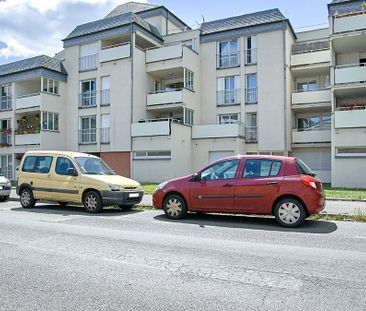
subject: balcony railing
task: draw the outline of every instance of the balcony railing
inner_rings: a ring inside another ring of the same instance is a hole
[[[103,106],[111,105],[110,104],[110,90],[108,89],[104,90],[102,90],[101,93],[101,101],[100,105]]]
[[[79,144],[92,144],[96,143],[96,129],[81,129],[83,130],[79,130]]]
[[[96,91],[88,91],[80,94],[79,95],[79,107],[82,108],[95,107],[96,105]]]
[[[240,104],[240,89],[237,89],[233,90],[228,90],[218,91],[217,94],[217,105],[221,106],[222,105],[227,105]]]
[[[129,42],[125,43],[121,43],[102,47],[101,50],[99,57],[99,62],[106,62],[130,57],[130,46]]]
[[[106,128],[101,128],[100,131],[100,141],[102,144],[106,144],[110,143],[110,128],[108,127],[104,127]]]
[[[84,56],[79,58],[79,70],[82,71],[93,70],[97,68],[97,60],[98,54],[94,54],[92,55]]]
[[[245,50],[245,63],[246,65],[255,64],[257,63],[257,49],[255,48],[253,49],[249,49]]]
[[[1,96],[0,109],[0,111],[4,111],[11,110],[12,108],[12,96]]]
[[[172,123],[177,124],[182,124],[182,121],[180,120],[169,118],[160,118],[156,119],[143,119],[138,121],[138,123],[133,123],[131,126],[131,137],[138,137],[159,136],[167,136],[171,135],[172,129]]]
[[[250,88],[246,89],[246,103],[256,103],[257,101],[257,88]]]
[[[2,129],[4,130],[0,130],[0,147],[7,147],[12,145],[12,138],[11,129]]]
[[[258,140],[257,131],[257,127],[255,126],[246,126],[245,129],[245,141],[248,143],[256,143]]]
[[[5,178],[9,179],[10,180],[14,180],[13,173],[13,169],[12,165],[7,165],[9,166],[2,167],[1,170]]]
[[[239,66],[239,52],[232,52],[234,53],[226,54],[218,54],[217,57],[217,67],[219,68],[223,68]]]
[[[366,64],[362,63],[357,63],[355,64],[351,64],[337,65],[335,69],[335,84],[350,83],[357,83],[361,82],[366,81]]]
[[[330,42],[328,41],[319,41],[317,42],[311,42],[299,43],[292,45],[292,54],[310,53],[323,50],[328,50],[330,47]]]

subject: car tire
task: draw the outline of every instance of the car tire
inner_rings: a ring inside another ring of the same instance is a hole
[[[33,208],[35,205],[36,201],[34,198],[34,196],[32,190],[28,188],[25,188],[20,191],[20,202],[23,208]]]
[[[120,209],[124,211],[128,211],[132,209],[134,206],[135,205],[118,205]]]
[[[90,213],[97,213],[101,212],[103,208],[103,204],[102,199],[100,195],[97,191],[92,191],[94,190],[86,192],[83,198],[83,204],[86,211]]]
[[[186,216],[187,212],[187,206],[185,201],[182,196],[175,194],[171,194],[166,197],[163,204],[163,208],[164,212],[168,218],[173,219],[180,219]]]
[[[284,227],[288,227],[292,228],[300,226],[305,220],[307,214],[304,206],[298,199],[290,198],[284,198],[277,202],[274,211],[274,215],[277,222]]]
[[[0,198],[0,202],[5,202],[9,200],[9,196],[1,196]]]

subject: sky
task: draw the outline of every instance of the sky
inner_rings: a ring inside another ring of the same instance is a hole
[[[129,1],[123,0],[0,0],[0,65],[30,57],[42,54],[52,56],[62,49],[62,41],[77,25],[103,18],[116,6]],[[222,1],[202,0],[146,0],[138,2],[146,2],[163,5],[193,28],[197,27],[203,20],[207,21],[274,8],[279,8],[284,15],[289,18],[296,31],[302,31],[307,29],[327,26],[327,4],[331,0],[309,0],[305,1],[285,0],[226,0]]]

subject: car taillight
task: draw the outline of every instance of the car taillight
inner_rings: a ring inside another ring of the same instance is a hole
[[[315,189],[318,189],[320,192],[320,189],[319,189],[321,186],[318,188],[316,180],[311,176],[307,175],[300,175],[302,183],[306,185],[307,186],[311,187]]]

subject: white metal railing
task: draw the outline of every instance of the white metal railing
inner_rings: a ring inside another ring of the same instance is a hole
[[[106,144],[110,143],[110,128],[108,127],[104,127],[106,128],[101,128],[100,131],[100,141],[102,144]]]
[[[217,105],[223,105],[240,104],[240,89],[236,89],[234,90],[227,90],[217,91]]]
[[[179,88],[168,88],[160,90],[157,90],[149,91],[148,95],[151,94],[160,94],[164,93],[175,92],[182,91],[183,89],[183,87]]]
[[[339,111],[359,110],[365,110],[366,108],[366,102],[364,103],[360,102],[362,103],[357,103],[345,104],[337,106],[336,110]]]
[[[246,65],[255,64],[257,63],[257,49],[255,48],[251,49],[246,49],[245,52],[245,63]]]
[[[331,129],[331,125],[329,123],[329,126],[322,126],[316,127],[316,126],[308,128],[294,128],[293,131],[297,132],[314,131],[318,131],[329,130]]]
[[[12,144],[12,136],[11,132],[6,132],[10,129],[5,129],[3,133],[1,134],[0,135],[0,145],[11,146]]]
[[[232,52],[234,53],[226,54],[217,54],[217,67],[219,68],[223,68],[230,67],[239,66],[239,52]]]
[[[84,56],[79,58],[79,70],[81,71],[92,70],[97,68],[97,58],[98,54],[94,54],[92,55]]]
[[[366,67],[366,63],[352,63],[348,64],[336,65],[336,69],[346,68],[361,67]]]
[[[12,108],[12,96],[1,96],[0,109],[0,111],[11,110]]]
[[[250,143],[254,143],[258,141],[257,132],[257,126],[246,126],[245,129],[245,141]]]
[[[104,50],[118,47],[130,44],[129,40],[128,42],[119,43],[106,46],[102,46],[101,49],[102,50]]]
[[[104,89],[106,90],[101,90],[101,101],[100,105],[103,106],[110,105],[110,90],[108,89]]]
[[[18,96],[17,99],[28,98],[28,97],[32,97],[40,95],[40,92],[35,92],[37,93],[31,93]]]
[[[5,167],[1,167],[1,172],[3,173],[4,177],[10,180],[13,180],[14,179],[13,174],[13,169],[12,165],[9,165]]]
[[[315,88],[311,89],[297,89],[293,90],[293,93],[298,93],[313,92],[326,90],[330,90],[330,89],[329,85],[328,87],[323,86],[325,87],[316,86]]]
[[[317,52],[323,50],[328,50],[330,47],[330,41],[320,41],[316,42],[309,42],[299,43],[292,45],[292,54],[296,54],[307,53]]]
[[[257,101],[257,88],[248,88],[247,90],[246,88],[246,93],[245,95],[246,103],[256,103]]]
[[[96,143],[96,130],[95,128],[93,129],[85,129],[79,130],[79,144],[89,144]]]
[[[79,107],[85,108],[86,107],[95,107],[96,105],[96,91],[88,91],[79,94]]]
[[[142,119],[137,122],[139,123],[143,123],[158,122],[162,122],[167,121],[175,123],[184,123],[181,120],[172,118],[158,118],[154,119]]]

